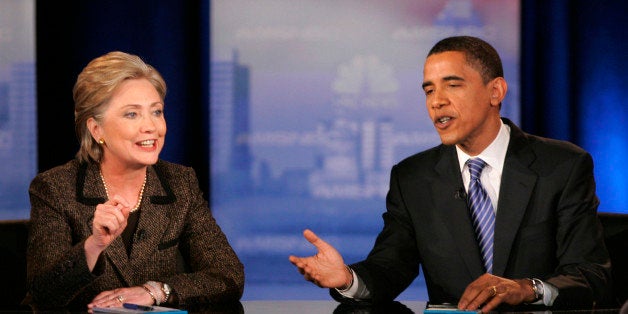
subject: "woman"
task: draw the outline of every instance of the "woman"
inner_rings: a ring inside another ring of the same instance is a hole
[[[31,214],[27,258],[27,274],[29,285],[28,303],[36,309],[62,308],[83,310],[95,307],[121,307],[123,303],[177,307],[183,308],[204,304],[237,301],[242,296],[244,281],[243,266],[212,216],[200,189],[193,169],[159,159],[166,133],[164,113],[165,83],[159,72],[136,56],[120,52],[111,52],[91,61],[79,75],[73,90],[75,106],[75,128],[81,144],[76,159],[35,176],[30,186]]]

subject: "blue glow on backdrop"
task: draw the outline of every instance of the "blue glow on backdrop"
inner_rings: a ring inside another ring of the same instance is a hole
[[[314,1],[302,0],[248,1],[225,0],[211,2],[211,56],[210,125],[212,210],[246,267],[246,286],[244,299],[329,299],[328,292],[305,281],[288,261],[289,254],[304,255],[314,254],[314,249],[302,236],[302,229],[310,228],[339,249],[348,264],[366,257],[381,227],[390,170],[393,164],[405,157],[438,144],[439,140],[426,112],[424,95],[420,87],[424,59],[430,47],[443,37],[459,34],[476,35],[490,41],[502,55],[509,89],[501,114],[519,122],[519,76],[520,14],[519,1],[481,1],[461,0],[439,1]],[[422,276],[399,298],[425,300],[427,297]]]
[[[625,102],[628,98],[628,90],[625,86],[628,44],[625,27],[617,25],[617,21],[624,21],[628,8],[627,3],[600,3],[582,1],[587,4],[576,18],[578,22],[577,36],[574,40],[576,54],[573,62],[579,66],[573,84],[577,101],[579,140],[582,146],[592,154],[595,162],[595,176],[597,183],[597,192],[600,199],[599,212],[628,213],[628,175],[628,106]]]
[[[595,60],[596,65],[587,70],[587,84],[583,84],[579,107],[583,111],[580,123],[583,130],[581,137],[582,144],[593,156],[595,163],[595,176],[597,184],[597,192],[600,202],[599,212],[608,212],[625,213],[628,206],[626,195],[628,188],[628,168],[626,164],[628,149],[628,107],[624,104],[628,94],[623,86],[626,74],[614,66],[621,61],[610,53],[607,58]]]

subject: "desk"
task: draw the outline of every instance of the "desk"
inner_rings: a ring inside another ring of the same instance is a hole
[[[244,301],[228,304],[216,304],[201,308],[193,308],[187,309],[189,314],[350,314],[372,314],[421,313],[425,307],[425,302],[420,301],[402,302],[396,302],[388,306],[374,310],[370,308],[354,306],[349,306],[345,304],[341,304],[333,300],[320,300],[316,301],[312,300],[260,300],[258,301]],[[87,314],[87,312],[79,311],[55,310],[32,311],[27,307],[12,310],[4,309],[0,309],[0,314]]]
[[[241,301],[244,314],[343,314],[402,314],[423,313],[426,303],[425,301],[401,301],[377,308],[361,307],[346,305],[342,305],[334,300],[324,301],[320,301],[306,300],[308,301]],[[612,314],[619,313],[619,309],[602,309],[599,310],[544,311],[511,312],[509,313],[544,314],[583,314],[587,313],[602,314]]]
[[[426,302],[422,301],[406,301],[398,302],[385,308],[373,309],[368,308],[350,307],[346,305],[341,305],[337,302],[333,300],[326,301],[243,301],[241,301],[245,314],[315,314],[358,313],[362,314],[373,313],[391,314],[398,313],[422,313],[425,306]]]
[[[425,307],[426,302],[422,301],[401,301],[373,308],[364,306],[341,304],[333,300],[259,300],[257,301],[243,301],[230,304],[218,304],[212,305],[207,308],[197,309],[188,309],[188,314],[416,314],[422,314]],[[522,314],[615,314],[620,313],[620,309],[606,309],[602,310],[542,311],[509,312],[499,313]],[[4,310],[0,309],[0,314],[85,314],[88,312],[78,311],[65,311],[61,310],[49,311],[33,311],[27,308],[12,310]],[[620,314],[628,314],[628,308],[623,312]]]

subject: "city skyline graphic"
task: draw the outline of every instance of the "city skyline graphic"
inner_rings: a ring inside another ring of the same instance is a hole
[[[285,298],[329,298],[327,291],[304,281],[288,260],[289,255],[312,255],[315,249],[302,237],[302,230],[309,227],[339,250],[348,264],[366,257],[382,224],[381,215],[384,211],[390,168],[403,158],[439,144],[439,138],[428,117],[421,88],[422,64],[428,49],[438,40],[449,35],[464,34],[480,36],[495,44],[503,56],[510,94],[504,103],[502,113],[515,121],[519,121],[518,86],[518,40],[519,28],[510,26],[518,17],[518,1],[480,3],[464,0],[451,0],[418,4],[410,0],[397,3],[338,1],[333,3],[306,1],[273,1],[262,8],[252,1],[212,1],[212,28],[210,91],[210,177],[212,211],[245,265],[247,285],[244,299],[259,299],[280,295]],[[423,280],[420,276],[406,294],[415,299],[427,298]],[[407,11],[420,13],[410,17]],[[353,17],[349,22],[343,14]]]

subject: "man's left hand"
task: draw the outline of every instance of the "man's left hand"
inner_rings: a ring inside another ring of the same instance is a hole
[[[517,305],[526,302],[533,302],[535,297],[533,289],[527,279],[509,279],[496,276],[486,273],[467,286],[458,304],[458,308],[462,310],[476,310],[480,307],[482,312],[489,312],[497,307],[500,303],[506,303],[512,305]]]

